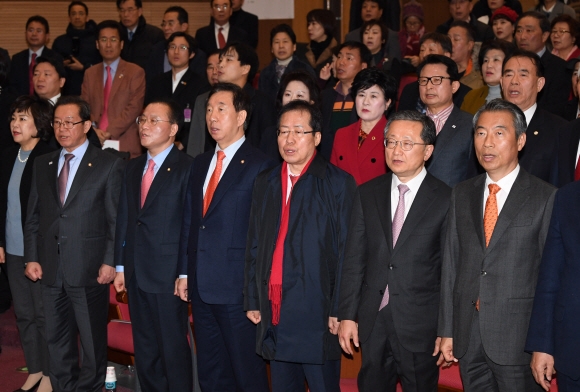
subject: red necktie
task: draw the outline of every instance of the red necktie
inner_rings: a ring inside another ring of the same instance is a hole
[[[226,41],[224,36],[222,33],[223,29],[221,26],[218,30],[218,37],[219,49],[223,49],[226,45]]]
[[[29,95],[34,95],[34,86],[33,79],[34,69],[36,62],[35,62],[37,55],[36,53],[32,53],[31,61],[29,67]]]
[[[104,103],[103,110],[99,124],[99,129],[106,131],[108,127],[108,110],[109,98],[112,85],[112,79],[111,70],[110,66],[106,66],[107,76],[105,83],[103,94],[104,99]]]
[[[498,218],[498,208],[496,194],[501,188],[496,184],[489,184],[489,195],[487,199],[484,214],[484,229],[486,244],[488,246]]]
[[[211,177],[207,187],[205,196],[203,200],[203,216],[205,216],[210,204],[216,189],[218,185],[222,170],[223,160],[225,157],[225,153],[222,151],[217,151],[217,160],[215,169]]]
[[[152,158],[149,161],[147,170],[142,179],[141,188],[141,207],[142,209],[153,180],[154,176],[154,171],[155,163]]]
[[[65,160],[58,177],[59,197],[62,205],[64,205],[67,185],[70,169],[70,160],[75,156],[72,154],[65,154],[64,157]]]
[[[574,178],[575,182],[576,181],[580,180],[580,155],[575,169]]]

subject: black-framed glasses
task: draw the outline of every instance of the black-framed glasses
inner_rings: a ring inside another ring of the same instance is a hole
[[[139,125],[145,125],[148,121],[152,126],[156,126],[158,123],[159,122],[172,122],[169,120],[163,120],[154,118],[150,119],[146,119],[148,118],[144,116],[140,116],[136,118],[136,123]]]
[[[398,145],[396,144],[400,144],[401,149],[404,151],[409,151],[413,149],[414,145],[428,145],[425,143],[419,143],[408,140],[398,141],[394,139],[385,139],[384,142],[385,147],[389,149],[393,149]]]
[[[63,127],[66,129],[71,129],[76,125],[84,122],[84,120],[78,121],[79,122],[68,121],[64,121],[56,120],[52,122],[51,121],[51,126],[55,129],[60,129],[58,128]]]
[[[434,76],[430,77],[420,77],[418,78],[418,82],[420,86],[425,86],[427,85],[429,81],[434,85],[441,85],[443,80],[446,79],[452,80],[451,79],[450,77],[440,76]]]
[[[314,133],[314,131],[306,131],[301,128],[297,128],[297,129],[288,130],[284,129],[285,130],[278,129],[277,131],[277,135],[279,136],[286,137],[291,134],[296,137],[301,138],[305,136],[303,135]]]

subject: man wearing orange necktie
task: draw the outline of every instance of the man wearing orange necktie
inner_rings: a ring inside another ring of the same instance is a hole
[[[526,143],[526,117],[518,106],[499,98],[487,103],[474,117],[474,142],[477,159],[486,173],[461,183],[453,189],[447,223],[446,241],[444,246],[438,334],[441,338],[441,350],[448,366],[459,360],[464,389],[470,391],[532,391],[541,390],[534,380],[529,364],[532,356],[524,348],[541,258],[549,224],[556,189],[525,171],[518,163],[518,154]]]
[[[266,155],[250,145],[244,134],[250,107],[249,98],[239,86],[228,83],[217,83],[209,93],[205,111],[208,130],[217,144],[215,150],[199,155],[195,158],[190,176],[182,223],[178,267],[179,279],[176,283],[176,293],[185,301],[190,301],[195,327],[199,381],[202,390],[269,392],[264,361],[255,352],[256,327],[246,318],[243,308],[244,260],[253,185],[258,174],[273,164]]]

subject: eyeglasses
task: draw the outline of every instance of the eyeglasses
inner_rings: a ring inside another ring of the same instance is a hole
[[[414,145],[428,145],[425,143],[417,143],[412,141],[406,140],[402,141],[398,141],[394,139],[385,139],[384,142],[385,147],[389,149],[393,149],[398,145],[396,144],[400,144],[401,149],[404,151],[409,151],[413,149]]]
[[[99,40],[101,43],[106,44],[108,42],[115,43],[119,41],[119,38],[115,37],[108,38],[106,37],[100,37]]]
[[[222,10],[226,11],[229,7],[230,6],[226,4],[220,5],[215,4],[212,6],[215,10],[219,11],[223,11]]]
[[[123,9],[119,8],[119,13],[122,14],[131,14],[137,11],[138,9],[139,8],[129,7],[131,8]]]
[[[303,135],[314,133],[314,131],[304,131],[303,128],[299,127],[298,128],[291,130],[278,130],[277,133],[278,136],[287,137],[291,134],[296,137],[301,138],[305,136]]]
[[[450,77],[438,76],[434,76],[430,77],[420,77],[418,78],[418,82],[420,86],[425,86],[427,85],[429,81],[434,85],[441,85],[443,80],[446,79],[452,80],[451,79]]]
[[[563,35],[567,33],[571,33],[570,32],[569,30],[553,30],[550,32],[554,35]]]
[[[162,21],[161,26],[161,27],[170,26],[168,27],[173,27],[176,23],[176,21],[172,20],[171,20],[167,22],[166,21]]]
[[[188,50],[190,48],[185,45],[177,45],[173,44],[169,46],[169,50],[171,51],[175,51],[177,48],[180,52],[184,52]]]
[[[84,120],[78,121],[79,122],[68,121],[64,121],[56,120],[51,123],[51,125],[54,129],[58,129],[62,127],[66,129],[72,129],[76,125],[84,122]]]
[[[167,122],[171,123],[171,121],[169,120],[164,120],[152,118],[153,119],[146,119],[148,118],[144,116],[140,116],[136,118],[136,123],[139,125],[145,125],[148,121],[152,126],[156,126],[158,122]]]

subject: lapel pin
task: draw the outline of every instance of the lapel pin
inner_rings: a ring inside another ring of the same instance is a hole
[[[245,160],[241,160],[241,164],[244,164],[245,162]]]
[[[171,170],[171,168],[167,168],[167,171],[170,172]]]
[[[372,140],[375,140],[377,138],[374,136],[373,135]]]
[[[120,74],[119,77],[119,79],[123,78],[123,74]]]
[[[50,160],[49,165],[52,165],[53,163],[53,161],[51,161]]]
[[[88,163],[88,166],[91,167],[92,167],[92,163]]]
[[[539,132],[536,130],[535,132],[534,130],[534,135],[538,135]]]
[[[187,83],[183,81],[181,81],[181,84],[185,86],[186,84],[187,86]]]
[[[456,125],[452,125],[452,128],[456,128]]]

